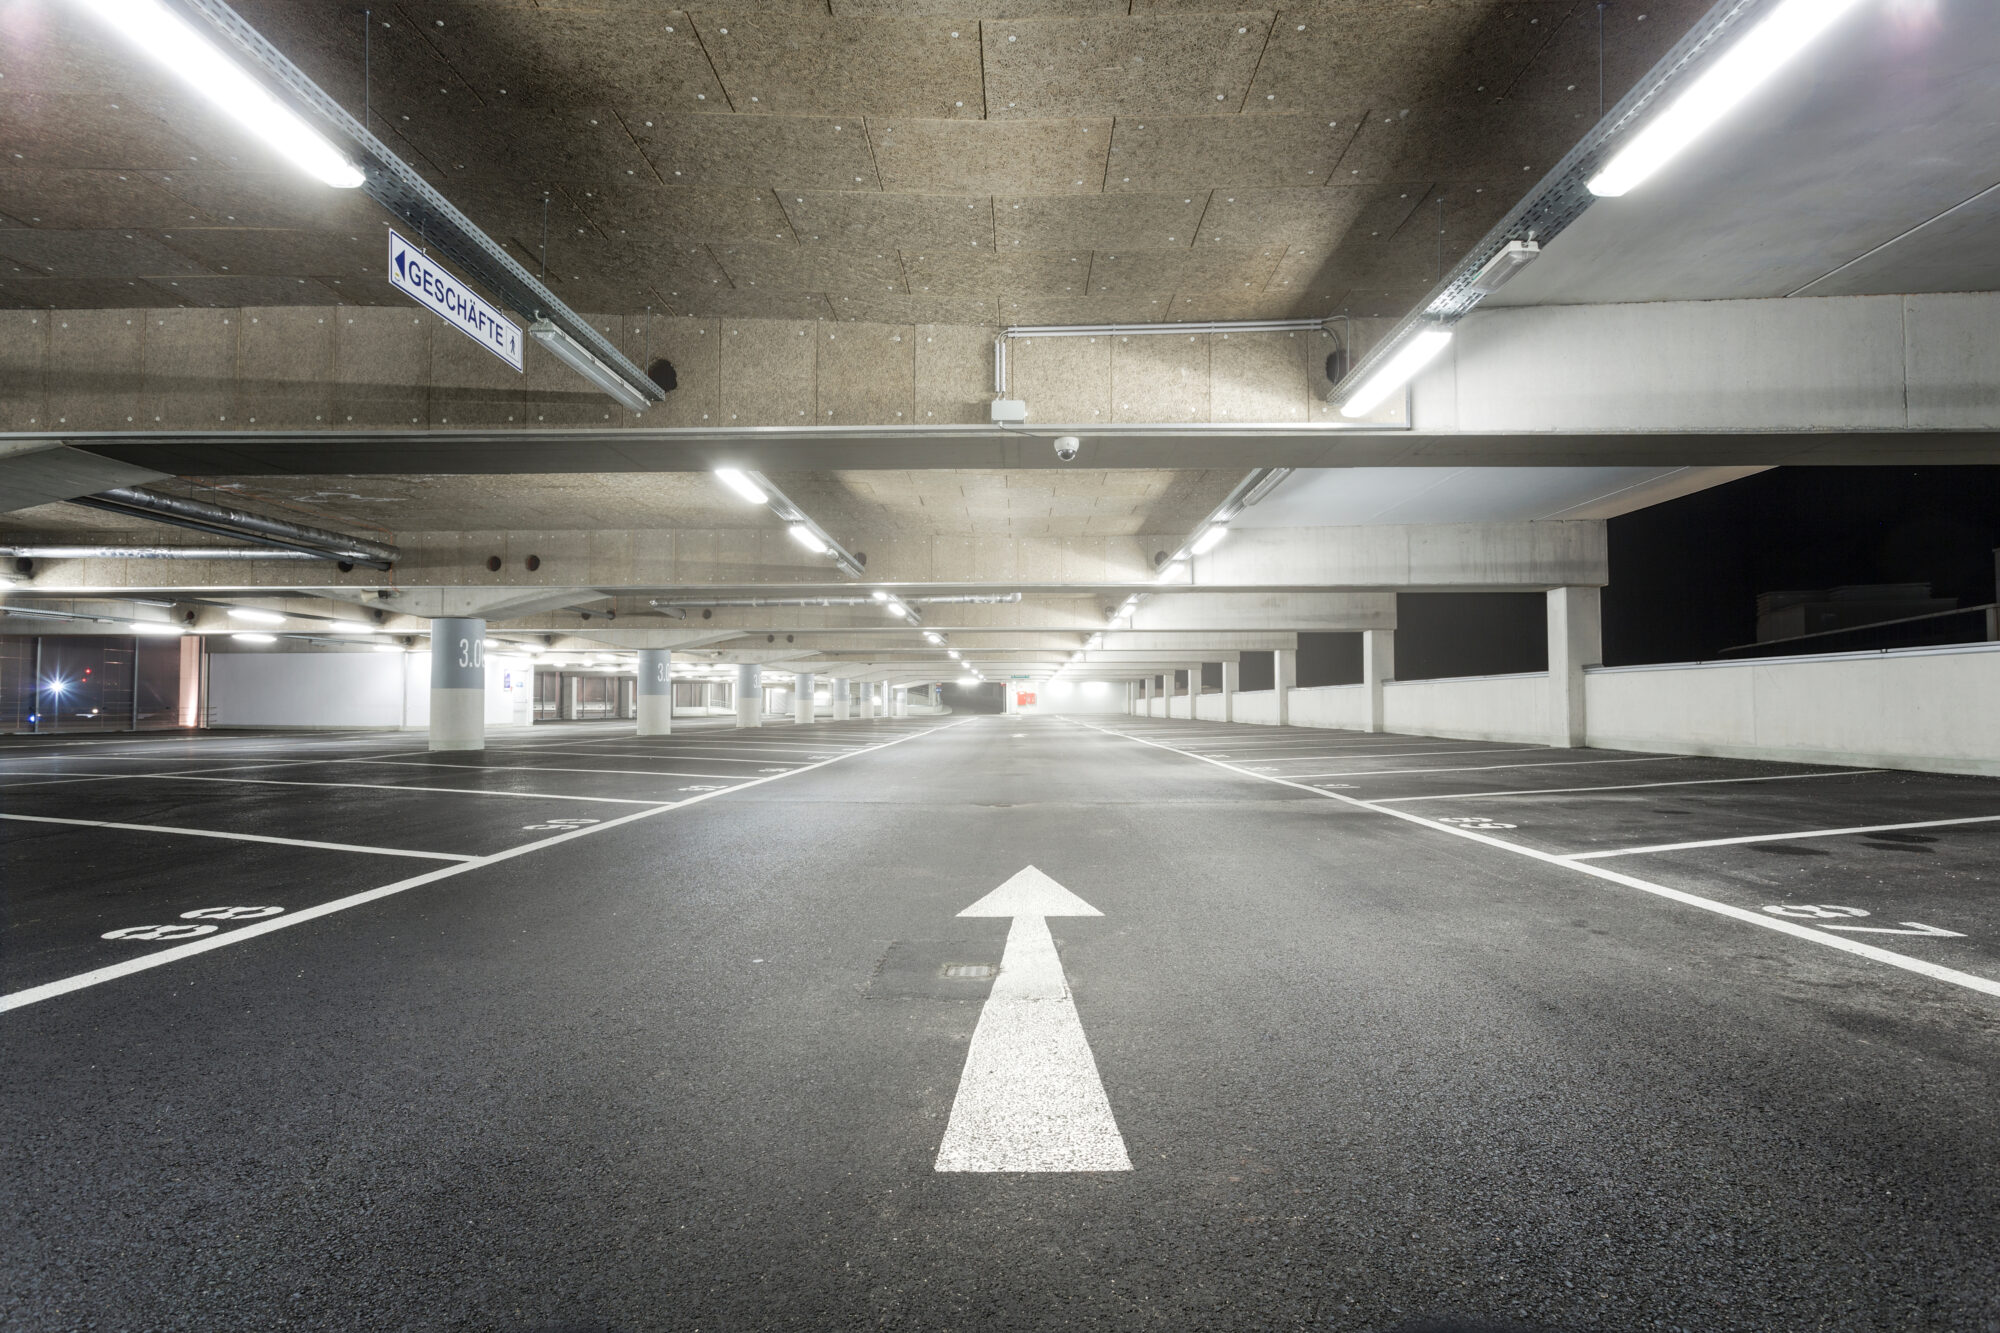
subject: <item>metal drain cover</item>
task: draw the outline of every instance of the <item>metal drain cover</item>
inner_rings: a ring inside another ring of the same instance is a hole
[[[946,964],[941,971],[941,975],[946,978],[963,979],[984,979],[994,977],[997,973],[997,967],[985,964]]]

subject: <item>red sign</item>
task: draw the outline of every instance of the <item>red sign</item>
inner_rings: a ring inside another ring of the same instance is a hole
[[[1035,693],[1029,692],[1017,692],[1016,703],[1019,708],[1035,707],[1037,697]]]

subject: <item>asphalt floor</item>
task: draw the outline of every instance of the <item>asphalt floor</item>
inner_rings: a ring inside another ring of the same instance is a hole
[[[2000,1329],[2000,779],[1108,716],[887,719],[638,737],[616,722],[498,731],[482,754],[430,755],[418,736],[374,733],[27,737],[0,742],[1,1054],[0,1327],[38,1329],[828,1330],[833,1329]],[[1131,1163],[1130,1171],[940,1172],[936,1158],[1011,927],[958,913],[1032,864],[1103,915],[1049,917],[1062,973]]]

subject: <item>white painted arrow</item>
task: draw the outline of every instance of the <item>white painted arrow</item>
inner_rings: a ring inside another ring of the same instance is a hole
[[[935,1169],[942,1172],[1046,1172],[1131,1170],[1131,1164],[1067,984],[1046,917],[1103,915],[1037,868],[1029,865],[958,916],[1013,918],[998,973],[975,1030]]]

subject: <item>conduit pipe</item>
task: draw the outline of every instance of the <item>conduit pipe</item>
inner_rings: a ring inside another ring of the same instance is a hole
[[[200,501],[134,488],[117,488],[73,499],[69,503],[299,553],[309,557],[389,570],[402,554],[397,547],[309,526],[271,518]]]

